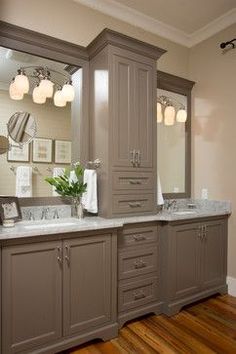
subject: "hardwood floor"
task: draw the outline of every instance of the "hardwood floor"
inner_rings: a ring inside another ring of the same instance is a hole
[[[153,315],[131,322],[121,329],[117,338],[105,343],[97,341],[74,349],[66,352],[68,354],[143,354],[147,354],[162,353],[167,354],[180,353],[188,354],[192,353],[201,354],[205,353],[232,354],[236,354],[236,298],[227,295],[211,298],[188,307],[187,307],[178,314],[170,318],[164,315],[157,316]]]

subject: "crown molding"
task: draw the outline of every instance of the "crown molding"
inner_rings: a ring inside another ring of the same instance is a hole
[[[236,8],[235,8],[214,20],[207,25],[196,31],[191,34],[189,34],[174,27],[166,24],[151,17],[136,10],[122,4],[118,3],[114,0],[72,0],[74,1],[122,21],[128,23],[159,36],[189,48],[209,38],[224,29],[235,23],[236,23]]]
[[[236,6],[235,8],[221,16],[211,22],[207,25],[196,31],[190,36],[191,40],[191,46],[194,46],[199,43],[211,37],[217,33],[236,23]]]
[[[189,47],[191,44],[188,36],[184,32],[164,23],[142,13],[136,10],[112,0],[72,0],[74,1],[98,11],[127,23],[128,23],[152,33],[170,40],[181,45]]]

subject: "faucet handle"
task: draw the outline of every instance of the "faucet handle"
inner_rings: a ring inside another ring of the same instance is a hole
[[[59,214],[57,209],[54,210],[53,219],[59,219]]]

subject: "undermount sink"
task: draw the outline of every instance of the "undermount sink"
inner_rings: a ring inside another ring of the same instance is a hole
[[[25,225],[24,224],[24,228],[29,230],[40,229],[50,228],[59,227],[73,226],[76,225],[76,222],[56,222],[52,223],[37,224]]]
[[[191,210],[188,210],[184,211],[177,211],[173,212],[173,214],[178,215],[189,215],[196,214],[196,211],[191,211],[193,210],[189,211]]]

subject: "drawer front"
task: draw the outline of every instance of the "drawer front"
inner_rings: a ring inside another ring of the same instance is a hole
[[[158,246],[150,246],[148,247],[139,247],[131,251],[119,252],[119,260],[118,269],[119,279],[126,279],[156,271],[157,271],[158,251],[157,253]]]
[[[132,195],[113,195],[113,213],[116,214],[136,214],[144,212],[152,212],[154,208],[154,195],[152,194],[141,194],[143,195],[137,194],[139,195],[136,194]]]
[[[122,235],[120,235],[118,239],[118,243],[119,247],[133,246],[147,244],[151,242],[157,242],[159,239],[157,232],[157,226],[144,226],[140,227],[136,226],[138,227],[134,227],[128,228],[130,227],[125,227],[123,230]]]
[[[130,283],[124,285],[120,285],[118,291],[118,311],[121,312],[133,309],[134,308],[142,306],[150,302],[155,302],[158,298],[158,277],[150,277],[144,280],[140,280]]]
[[[147,190],[148,189],[152,190],[154,186],[154,178],[153,173],[137,172],[113,172],[113,189],[116,190],[138,190],[143,189]]]

